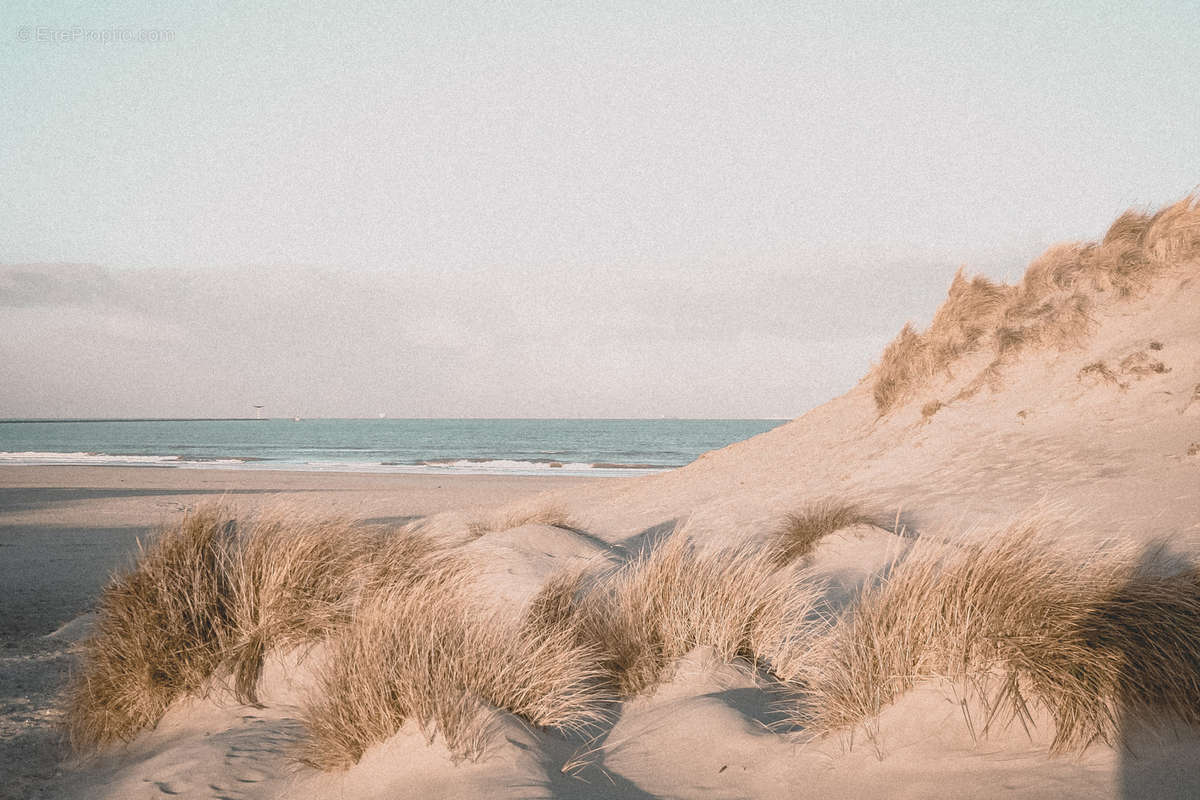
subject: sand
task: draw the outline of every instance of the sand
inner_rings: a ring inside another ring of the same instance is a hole
[[[968,354],[922,387],[917,397],[880,417],[868,381],[795,421],[667,473],[633,479],[442,478],[140,469],[12,468],[0,470],[0,530],[6,651],[3,664],[3,791],[14,796],[80,798],[400,798],[479,797],[626,798],[965,798],[1180,798],[1200,796],[1200,742],[1194,730],[1125,728],[1129,746],[1115,749],[1100,742],[1072,755],[1048,756],[1053,727],[1043,713],[1028,730],[1019,724],[995,727],[982,737],[956,686],[932,679],[912,688],[874,720],[869,742],[860,729],[818,738],[767,727],[778,721],[769,684],[699,648],[680,661],[665,685],[624,703],[590,749],[502,713],[479,761],[455,762],[438,738],[431,744],[408,724],[344,773],[322,773],[296,765],[290,750],[302,732],[298,707],[320,653],[274,653],[260,688],[262,707],[242,706],[218,685],[207,698],[178,701],[154,729],[86,761],[58,762],[50,694],[70,662],[70,645],[87,627],[85,612],[105,573],[129,554],[134,537],[200,501],[224,497],[249,507],[281,501],[308,504],[386,525],[464,507],[458,521],[528,505],[561,507],[572,516],[572,530],[534,523],[482,536],[466,547],[498,609],[514,611],[556,570],[597,559],[617,561],[683,524],[700,543],[722,544],[767,536],[787,513],[816,498],[856,498],[880,523],[828,536],[812,555],[811,567],[843,601],[917,536],[957,544],[1035,508],[1064,518],[1062,547],[1085,550],[1111,539],[1134,542],[1154,554],[1200,555],[1200,288],[1195,264],[1169,272],[1137,299],[1097,304],[1087,340],[1030,352],[1004,365],[990,387],[962,393],[992,356]],[[1150,358],[1161,366],[1098,381],[1088,364],[1145,364]]]
[[[90,608],[113,570],[130,565],[139,541],[201,503],[226,502],[245,510],[277,504],[299,505],[380,525],[391,525],[448,510],[481,508],[514,501],[552,488],[581,487],[590,479],[566,477],[442,476],[321,473],[290,471],[237,471],[149,467],[1,466],[0,477],[0,797],[60,797],[60,789],[52,784],[65,752],[59,743],[56,697],[72,663],[71,648],[86,632]]]

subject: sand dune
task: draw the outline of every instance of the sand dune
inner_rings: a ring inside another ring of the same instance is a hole
[[[1200,794],[1200,739],[1194,727],[1200,684],[1200,636],[1195,621],[1200,533],[1200,210],[1187,200],[1153,216],[1123,216],[1102,243],[1052,249],[1015,288],[956,279],[948,302],[927,332],[906,329],[860,386],[788,424],[668,473],[630,480],[583,482],[488,507],[428,514],[388,536],[424,531],[462,572],[452,597],[430,583],[381,603],[365,568],[346,580],[344,618],[311,640],[268,649],[255,707],[237,699],[217,651],[210,685],[180,692],[157,722],[71,762],[46,788],[61,797],[387,798],[400,797],[815,797],[1193,797]],[[440,706],[422,717],[408,700],[358,756],[326,772],[296,763],[333,675],[378,676],[383,671],[333,672],[349,636],[382,608],[404,611],[407,637],[398,643],[394,675],[451,675],[446,703],[462,697],[479,732]],[[536,658],[579,659],[590,693],[565,724],[536,725],[534,679],[507,668],[536,651]],[[852,504],[862,512],[789,559],[770,558],[790,515],[825,500]],[[883,665],[864,712],[839,716],[823,706],[862,672],[857,659]],[[482,642],[477,663],[419,640],[436,633],[449,642]],[[529,632],[532,608],[550,647],[501,646]],[[865,653],[845,655],[868,638],[845,635],[872,622],[887,633]],[[473,629],[482,606],[506,635],[498,638]],[[910,605],[886,615],[906,584]],[[723,588],[720,577],[740,569],[736,583]],[[915,603],[944,590],[945,603]]]

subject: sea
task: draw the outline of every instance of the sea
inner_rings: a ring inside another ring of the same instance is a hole
[[[269,469],[387,473],[628,476],[661,471],[688,464],[705,452],[760,434],[782,424],[785,420],[645,419],[127,419],[119,420],[0,420],[0,464],[161,466],[181,468]]]

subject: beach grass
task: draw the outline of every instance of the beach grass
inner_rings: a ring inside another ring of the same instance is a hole
[[[947,679],[958,683],[980,708],[984,734],[990,724],[1020,718],[1031,724],[1031,709],[1042,708],[1054,721],[1053,753],[1082,748],[1097,740],[1120,745],[1123,731],[1134,722],[1178,721],[1200,726],[1200,581],[1193,566],[1168,567],[1155,550],[1118,544],[1083,554],[1057,546],[1063,525],[1051,517],[1033,514],[969,547],[922,543],[881,582],[870,586],[855,605],[831,623],[802,672],[804,702],[794,721],[816,731],[831,731],[865,725],[870,735],[872,721],[905,691],[926,680]]]
[[[1131,210],[1116,219],[1100,242],[1056,244],[1031,263],[1016,286],[991,282],[981,276],[968,279],[961,269],[954,278],[946,299],[924,332],[907,323],[886,348],[869,376],[876,409],[881,416],[910,401],[923,388],[939,376],[951,377],[953,365],[963,356],[977,352],[991,352],[991,362],[958,395],[967,398],[986,385],[995,385],[1002,368],[1028,349],[1052,347],[1062,349],[1078,346],[1092,329],[1094,309],[1107,298],[1128,299],[1143,295],[1155,277],[1174,265],[1200,256],[1200,207],[1197,196],[1189,196],[1150,215]]]

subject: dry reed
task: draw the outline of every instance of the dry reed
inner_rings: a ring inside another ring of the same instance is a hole
[[[610,572],[592,576],[574,570],[552,578],[534,598],[526,614],[526,625],[535,629],[567,629],[601,653],[601,663],[617,696],[629,697],[649,689],[662,680],[671,664],[697,646],[711,646],[724,661],[746,659],[781,674],[794,675],[811,629],[811,615],[818,591],[782,570],[778,550],[750,544],[706,552],[698,550],[684,532],[677,532],[652,550]]]
[[[864,513],[858,504],[834,499],[825,499],[810,503],[799,511],[790,513],[785,517],[782,525],[775,533],[770,546],[773,558],[780,564],[789,564],[808,555],[824,537],[839,530],[857,525],[873,523],[874,517]]]
[[[522,508],[498,511],[468,523],[468,531],[470,535],[477,538],[489,533],[500,532],[527,525],[543,525],[571,529],[576,526],[572,518],[566,510],[556,505],[549,505],[532,509]]]
[[[912,399],[919,389],[939,375],[949,375],[952,364],[967,353],[990,349],[995,357],[987,369],[993,373],[1028,347],[1076,347],[1092,328],[1094,308],[1104,294],[1125,300],[1145,292],[1156,277],[1170,266],[1200,258],[1200,208],[1196,197],[1190,196],[1149,216],[1130,210],[1116,219],[1100,243],[1054,245],[1031,263],[1017,287],[993,283],[978,277],[968,281],[960,270],[951,285],[948,296],[925,332],[919,332],[909,323],[885,349],[871,376],[874,402],[881,415]],[[983,382],[978,375],[958,396],[971,397],[981,386],[994,383],[994,375]]]
[[[316,641],[347,621],[364,576],[382,542],[378,537],[343,520],[322,519],[284,511],[267,512],[238,520],[229,509],[213,506],[194,511],[142,549],[133,569],[115,576],[101,593],[95,631],[83,645],[81,664],[66,693],[66,723],[69,740],[76,751],[85,752],[118,740],[129,740],[141,729],[155,725],[170,703],[180,696],[207,694],[213,677],[229,674],[238,699],[255,704],[263,657],[272,649]]]
[[[1032,517],[1016,523],[986,543],[963,548],[930,547],[913,554],[882,583],[866,590],[857,606],[833,626],[806,666],[806,708],[801,721],[822,731],[867,724],[902,693],[923,679],[948,678],[973,688],[985,712],[984,733],[995,720],[1029,719],[1031,707],[1040,706],[1049,713],[1055,725],[1052,752],[1082,747],[1096,740],[1119,743],[1121,731],[1134,722],[1173,719],[1200,725],[1200,584],[1194,571],[1157,572],[1153,557],[1127,546],[1073,558],[1049,541],[1056,528],[1046,518]]]
[[[368,747],[393,736],[408,719],[416,723],[430,741],[439,733],[452,753],[474,759],[481,753],[489,720],[496,709],[507,710],[536,725],[574,731],[601,719],[606,702],[596,653],[563,628],[521,626],[484,603],[469,589],[474,577],[466,562],[449,556],[429,563],[412,581],[386,587],[364,600],[353,623],[331,640],[330,655],[303,713],[308,734],[300,757],[306,763],[322,769],[344,769],[356,763]]]

